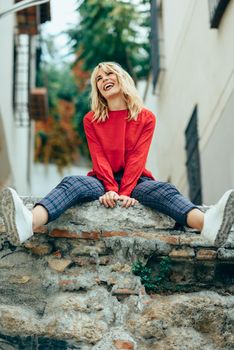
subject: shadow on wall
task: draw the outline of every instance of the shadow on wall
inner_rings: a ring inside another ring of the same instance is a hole
[[[0,186],[2,186],[8,182],[6,181],[10,178],[11,174],[11,169],[8,155],[6,143],[6,139],[5,138],[3,125],[1,113],[0,114]]]

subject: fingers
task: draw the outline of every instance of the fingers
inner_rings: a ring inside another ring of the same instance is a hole
[[[116,205],[117,200],[120,200],[122,203],[122,207],[128,208],[135,205],[135,204],[139,202],[135,199],[128,196],[123,195],[119,196],[116,192],[112,191],[108,191],[110,192],[106,192],[103,196],[99,197],[99,202],[105,206],[107,208],[114,208]]]
[[[119,198],[119,196],[116,192],[110,191],[108,192],[106,192],[103,196],[99,197],[99,200],[101,204],[102,204],[107,208],[114,208],[116,206],[116,202]]]
[[[135,204],[139,202],[135,199],[127,196],[120,196],[120,198],[119,198],[122,202],[122,207],[128,208],[135,205]]]

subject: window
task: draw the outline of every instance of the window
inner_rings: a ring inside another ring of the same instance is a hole
[[[14,58],[13,91],[13,100],[14,114],[16,126],[20,127],[24,127],[29,125],[28,102],[28,96],[30,88],[31,74],[31,66],[30,61],[32,44],[31,46],[31,36],[24,34],[17,35],[16,33],[14,40]]]
[[[228,4],[231,1],[229,0],[208,0],[209,2],[210,20],[210,24],[211,28],[218,28],[222,17]]]
[[[202,204],[202,189],[200,169],[199,141],[198,133],[197,112],[197,105],[193,112],[187,127],[185,131],[186,145],[186,151],[187,159],[186,163],[188,180],[189,184],[189,190],[190,200],[194,203],[198,205]]]

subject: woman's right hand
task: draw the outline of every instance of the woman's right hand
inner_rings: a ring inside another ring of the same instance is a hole
[[[104,195],[99,197],[99,202],[105,206],[107,208],[114,208],[116,205],[117,200],[119,199],[119,195],[115,192],[113,191],[109,191],[104,194]]]

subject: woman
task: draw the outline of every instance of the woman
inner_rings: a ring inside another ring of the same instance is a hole
[[[226,192],[217,205],[210,209],[205,214],[191,202],[180,194],[174,185],[155,180],[151,173],[145,168],[147,157],[155,126],[155,116],[148,110],[144,108],[138,94],[133,81],[129,74],[117,64],[112,62],[102,62],[94,70],[91,77],[92,93],[91,92],[92,110],[84,118],[84,125],[93,164],[93,170],[86,176],[68,176],[30,211],[25,207],[15,191],[7,187],[2,193],[2,210],[7,232],[11,233],[11,241],[16,244],[20,244],[33,235],[33,230],[57,218],[67,209],[75,204],[98,199],[106,208],[114,208],[117,201],[121,202],[123,207],[127,208],[139,202],[170,216],[180,224],[200,230],[202,235],[213,244],[221,244],[226,240],[233,222],[233,208],[234,194],[233,190]]]

